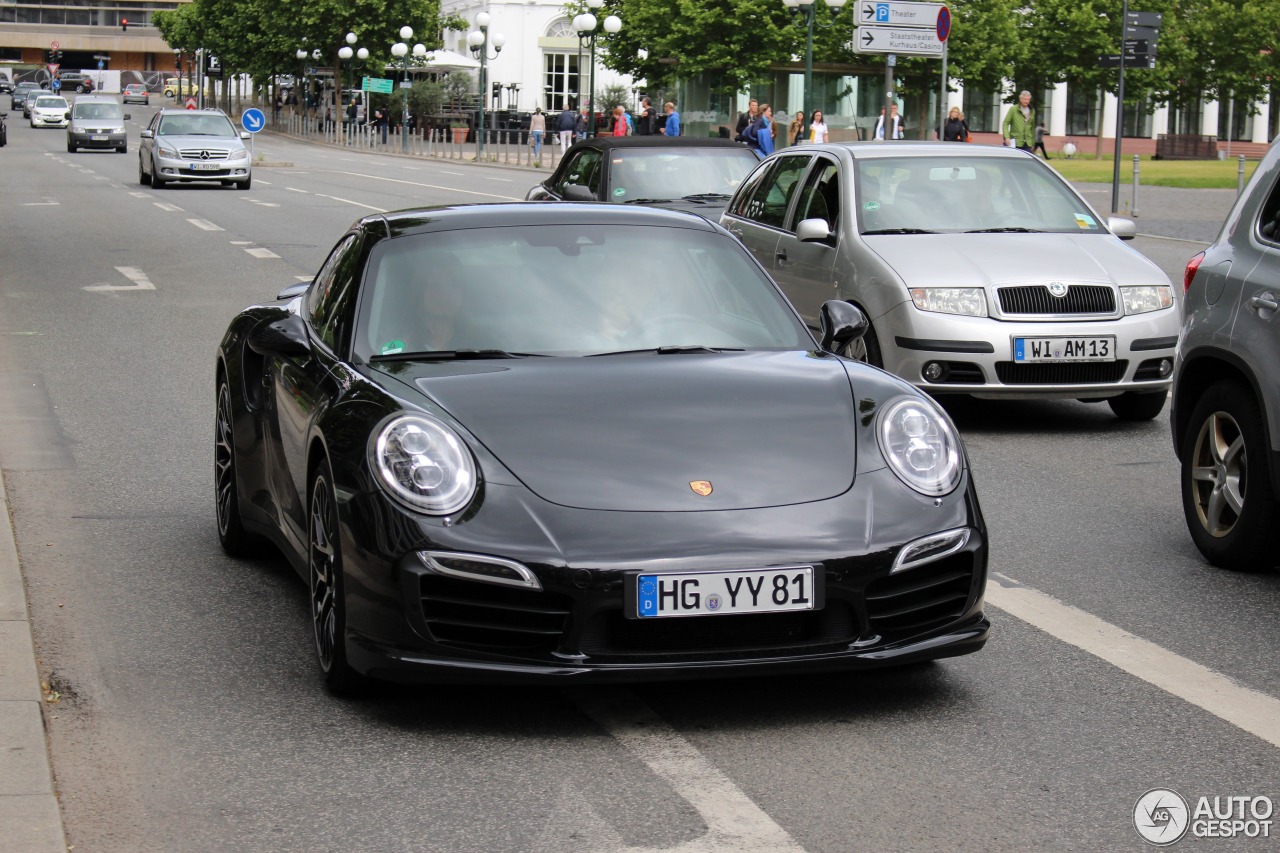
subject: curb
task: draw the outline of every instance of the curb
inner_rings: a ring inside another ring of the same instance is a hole
[[[0,853],[66,853],[67,845],[58,802],[54,789],[42,709],[42,698],[23,583],[2,475],[0,478]]]

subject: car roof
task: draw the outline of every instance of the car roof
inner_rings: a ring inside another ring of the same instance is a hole
[[[518,227],[534,225],[617,225],[673,227],[713,232],[720,229],[697,214],[656,208],[620,205],[603,202],[550,202],[539,201],[484,204],[466,204],[410,209],[371,215],[360,220],[367,227],[383,222],[390,236],[395,237],[440,231],[490,227]]]
[[[110,96],[102,95],[93,95],[86,94],[80,95],[76,98],[76,104],[87,103],[116,103],[115,98]]]
[[[628,148],[729,148],[750,150],[745,144],[717,137],[670,137],[660,136],[634,136],[622,137],[600,136],[576,142],[573,148],[592,148],[596,149],[615,148],[621,149]]]
[[[166,107],[157,112],[161,115],[216,115],[226,117],[226,113],[220,109],[212,108],[189,110],[182,108]]]
[[[805,145],[800,151],[805,152],[826,151],[830,153],[846,151],[856,159],[894,158],[901,157],[924,157],[944,155],[953,156],[1006,158],[1016,158],[1034,156],[1027,152],[1002,146],[932,141],[856,141]],[[782,152],[797,153],[795,148],[784,148]]]

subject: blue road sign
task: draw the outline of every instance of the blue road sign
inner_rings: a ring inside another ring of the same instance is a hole
[[[248,108],[242,113],[241,122],[244,129],[251,133],[256,133],[262,130],[265,125],[265,116],[263,112],[256,108]]]
[[[936,32],[939,41],[944,42],[948,40],[949,34],[951,27],[951,15],[948,7],[944,5],[939,9],[936,26]]]
[[[876,7],[875,22],[889,22],[890,8],[888,3],[878,3]]]

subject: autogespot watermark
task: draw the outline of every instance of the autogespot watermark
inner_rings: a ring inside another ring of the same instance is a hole
[[[1272,800],[1265,796],[1200,796],[1193,807],[1179,794],[1171,789],[1157,788],[1148,791],[1138,799],[1133,812],[1134,826],[1141,837],[1154,845],[1163,846],[1174,844],[1189,833],[1196,838],[1270,838],[1274,808]]]

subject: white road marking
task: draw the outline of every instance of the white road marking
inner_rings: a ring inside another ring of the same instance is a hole
[[[153,202],[154,205],[160,209],[171,212],[183,212],[183,209],[173,204],[162,202]]]
[[[457,176],[461,176],[465,173],[454,172],[454,171],[441,170],[439,174],[444,174]]]
[[[508,196],[485,192],[465,190],[454,187],[449,187],[386,177],[352,172],[340,172],[340,174],[367,179],[440,190],[512,201],[520,201],[524,198]],[[441,172],[445,174],[463,174],[457,173]]]
[[[138,198],[149,198],[151,195],[151,193],[136,191],[128,193],[132,196]]]
[[[317,193],[316,195],[321,198],[324,198],[350,204],[378,212],[386,212],[386,209],[368,205],[348,199]]]
[[[230,241],[230,245],[241,246],[247,246],[252,245],[253,241]]]
[[[260,179],[256,182],[262,185],[272,185],[273,182],[262,180],[260,180]]]
[[[21,207],[22,206],[59,206],[61,202],[55,201],[43,201],[41,202],[36,202],[22,203]]]
[[[187,221],[191,224],[203,230],[210,231],[223,231],[224,229],[207,220],[201,219],[188,219]]]
[[[1128,673],[1196,706],[1276,747],[1280,747],[1280,700],[1236,683],[1226,676],[1129,633],[1094,616],[998,573],[994,573],[986,591],[986,600],[1002,610],[1064,642],[1086,651]]]
[[[1212,244],[1206,241],[1172,237],[1150,234],[1138,233],[1137,236],[1144,238],[1171,241],[1189,243],[1204,246],[1208,246]]]
[[[279,207],[280,203],[268,202],[257,199],[246,198],[242,197],[242,200],[256,205],[270,207]]]
[[[308,282],[313,281],[313,276],[295,276],[296,280],[300,282]]]
[[[110,177],[106,176],[95,176],[95,180],[104,181],[110,181],[111,179]]]
[[[268,249],[259,247],[260,248],[246,248],[244,251],[256,258],[264,259],[279,258],[280,256]]]
[[[286,187],[287,191],[305,194],[309,194],[309,192],[305,190],[300,189],[291,187]]]
[[[134,283],[130,285],[113,285],[106,283],[102,283],[82,288],[87,291],[110,291],[155,290],[155,286],[140,269],[131,267],[114,267],[118,272]]]
[[[493,177],[485,177],[486,180],[501,182],[513,182],[514,179],[509,179]]]
[[[760,851],[764,853],[802,853],[803,848],[725,775],[704,758],[691,744],[629,691],[622,689],[594,688],[590,691],[575,689],[566,691],[581,709],[696,809],[708,827],[707,833],[700,838],[663,850],[681,853],[737,853],[741,851]],[[627,846],[628,853],[642,849]]]

